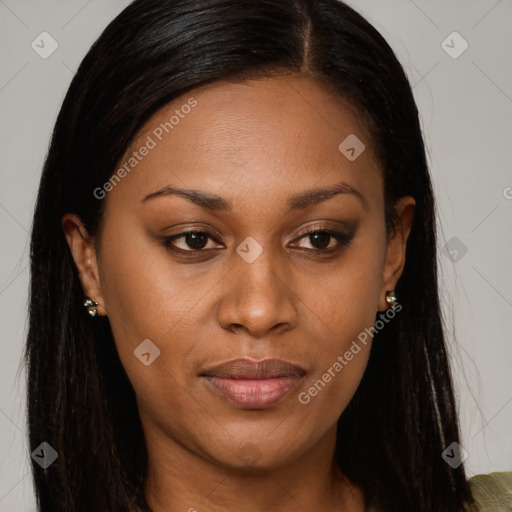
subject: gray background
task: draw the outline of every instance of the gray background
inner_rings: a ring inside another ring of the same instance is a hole
[[[372,0],[351,1],[352,5],[373,23],[396,51],[409,76],[420,111],[440,213],[439,250],[443,304],[462,419],[462,443],[469,456],[466,465],[470,475],[512,468],[512,343],[512,229],[512,71],[511,0]],[[0,321],[2,356],[0,360],[0,512],[35,510],[26,443],[24,408],[25,375],[20,363],[27,323],[28,239],[36,191],[53,124],[70,81],[83,56],[105,26],[129,2],[120,0],[58,1],[0,0],[1,67],[0,72],[1,151],[0,198]],[[50,33],[60,46],[51,56],[44,60],[30,46],[43,31]],[[470,46],[456,59],[445,51],[460,53],[463,41],[449,36],[456,30]]]

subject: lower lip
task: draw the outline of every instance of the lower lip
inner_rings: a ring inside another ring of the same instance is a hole
[[[208,376],[202,377],[210,386],[210,388],[236,405],[242,408],[251,409],[262,409],[270,407],[278,402],[286,396],[290,391],[296,387],[301,379],[297,376],[276,377],[265,379],[250,379],[228,378]]]

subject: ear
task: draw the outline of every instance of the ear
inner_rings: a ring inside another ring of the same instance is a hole
[[[414,213],[415,201],[413,197],[409,196],[403,196],[395,202],[395,209],[398,217],[396,227],[389,235],[386,257],[383,270],[381,288],[379,296],[379,311],[384,311],[388,309],[389,305],[386,300],[385,296],[387,291],[395,289],[404,268],[406,259],[406,250],[407,240],[411,230]],[[400,297],[396,298],[400,301]]]
[[[81,219],[75,214],[70,213],[64,215],[61,222],[72,256],[78,271],[80,281],[85,295],[98,303],[97,309],[99,316],[105,316],[106,312],[99,274],[97,256],[94,241],[89,235]]]

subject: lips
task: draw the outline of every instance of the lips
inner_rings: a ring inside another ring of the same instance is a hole
[[[208,385],[209,389],[239,407],[247,409],[262,409],[270,407],[278,403],[297,386],[306,373],[304,369],[287,361],[276,359],[269,359],[257,361],[245,358],[229,361],[202,371],[200,377],[204,383]]]

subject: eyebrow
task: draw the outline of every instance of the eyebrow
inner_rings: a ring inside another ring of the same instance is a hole
[[[310,206],[318,204],[340,194],[349,194],[358,198],[362,203],[365,209],[369,207],[364,196],[355,188],[349,184],[343,181],[330,186],[309,190],[295,195],[288,198],[287,205],[290,212],[304,209]],[[216,195],[210,194],[193,189],[185,189],[172,186],[167,186],[157,191],[149,194],[143,198],[143,202],[157,198],[173,195],[184,198],[205,209],[215,211],[222,210],[227,211],[232,209],[232,203],[228,200]]]

